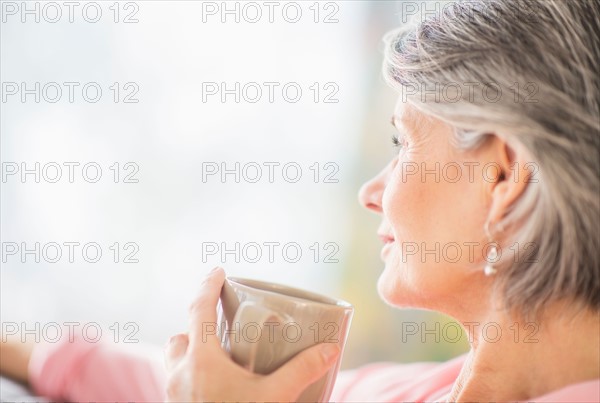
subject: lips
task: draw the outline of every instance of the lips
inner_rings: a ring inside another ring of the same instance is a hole
[[[379,238],[381,239],[384,244],[384,245],[381,250],[380,255],[382,261],[386,262],[386,260],[391,250],[394,246],[394,242],[395,240],[393,236],[389,234],[382,233],[378,233]]]
[[[393,234],[392,228],[387,221],[383,221],[377,230],[377,234],[379,238],[383,244],[380,254],[382,261],[386,262],[392,251],[395,247],[395,238]]]
[[[393,243],[395,239],[394,238],[392,235],[388,234],[378,233],[378,235],[382,242],[385,244]]]

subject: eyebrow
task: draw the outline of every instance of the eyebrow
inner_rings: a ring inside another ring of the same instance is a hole
[[[396,129],[400,133],[404,135],[413,136],[417,136],[418,134],[417,128],[413,123],[409,121],[409,126],[407,126],[403,120],[394,114],[391,118],[391,123]]]
[[[406,128],[403,123],[396,115],[392,115],[391,117],[391,121],[390,121],[393,127],[394,127],[399,131],[403,133],[405,133],[407,132]],[[398,124],[396,123],[397,121],[398,123]]]

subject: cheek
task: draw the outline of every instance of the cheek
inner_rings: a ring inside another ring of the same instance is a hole
[[[454,183],[428,178],[425,182],[419,174],[402,178],[400,169],[396,169],[391,175],[382,197],[382,209],[396,239],[394,247],[386,260],[385,268],[378,281],[378,292],[382,299],[393,306],[409,306],[432,307],[463,289],[470,273],[468,253],[460,247],[461,258],[455,262],[456,249],[448,246],[477,240],[480,211],[476,208],[479,203],[476,186],[467,182]],[[444,253],[452,254],[453,261],[449,262],[444,257]]]
[[[395,244],[386,259],[385,268],[379,278],[377,287],[380,297],[389,304],[395,306],[403,306],[420,305],[417,298],[418,290],[424,286],[421,278],[423,273],[418,262],[414,256],[402,257],[403,243],[420,243],[427,233],[423,226],[423,211],[427,209],[424,185],[418,178],[402,178],[399,171],[395,171],[391,176],[382,197],[382,205],[383,213],[391,228],[395,238]]]
[[[396,240],[403,242],[422,244],[429,250],[437,244],[444,246],[455,243],[472,242],[479,242],[480,231],[483,227],[482,217],[485,218],[485,210],[479,187],[464,174],[459,181],[452,181],[444,180],[444,175],[438,173],[437,177],[432,174],[426,174],[424,178],[420,172],[410,175],[403,175],[400,164],[391,175],[382,197],[382,205],[383,213],[393,230]],[[433,162],[427,161],[426,166],[434,166]],[[443,161],[439,166],[445,166]]]
[[[400,242],[411,242],[421,240],[423,235],[421,230],[425,221],[426,216],[425,212],[430,208],[429,203],[426,197],[427,193],[426,185],[421,182],[418,176],[412,177],[402,177],[401,170],[397,168],[392,174],[389,182],[383,194],[382,201],[383,214],[389,223],[393,231],[396,240]]]

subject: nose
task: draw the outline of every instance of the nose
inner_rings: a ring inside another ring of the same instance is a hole
[[[385,169],[362,185],[359,191],[359,201],[362,206],[377,213],[382,213],[382,200],[387,174],[387,169]]]

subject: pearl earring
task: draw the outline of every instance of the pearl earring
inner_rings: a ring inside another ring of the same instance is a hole
[[[484,228],[485,233],[489,240],[492,245],[489,247],[486,260],[486,264],[484,267],[484,274],[487,276],[491,276],[497,273],[497,269],[493,268],[493,263],[495,263],[499,255],[497,247],[497,243],[492,240],[489,230],[489,222],[486,222]]]
[[[487,256],[487,262],[484,268],[484,274],[487,276],[491,276],[497,273],[497,270],[495,269],[490,261],[494,261],[497,259],[498,255],[497,249],[495,245],[492,245],[489,250]]]

